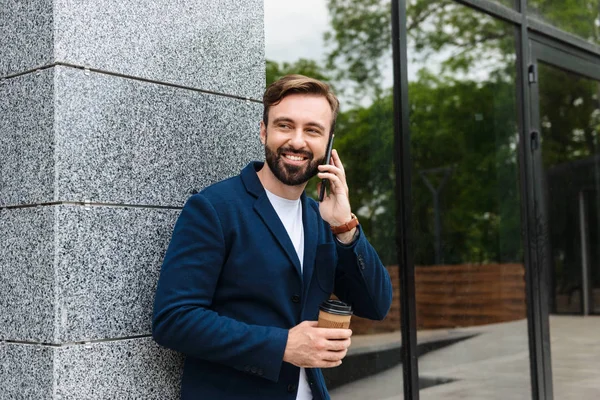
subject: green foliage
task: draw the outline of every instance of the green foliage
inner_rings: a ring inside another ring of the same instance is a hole
[[[397,263],[395,214],[396,209],[395,190],[393,116],[393,99],[390,93],[376,100],[369,107],[358,107],[341,114],[338,120],[338,133],[336,137],[336,147],[344,164],[350,191],[350,197],[352,208],[358,215],[365,233],[378,252],[384,263],[391,265]]]
[[[350,91],[359,96],[364,93],[379,95],[381,87],[382,71],[382,60],[391,59],[391,9],[389,1],[375,0],[328,0],[327,4],[331,19],[331,30],[324,35],[325,43],[332,48],[327,58],[327,66],[328,70],[334,71],[336,81],[350,81],[354,84],[349,88],[344,86],[348,96]]]
[[[528,8],[545,20],[568,32],[572,33],[594,43],[600,43],[600,5],[597,0],[528,0]]]
[[[467,80],[443,79],[422,70],[418,80],[409,85],[409,93],[411,100],[411,139],[414,248],[415,262],[421,265],[433,264],[435,252],[433,220],[434,216],[432,194],[423,181],[420,172],[439,167],[453,167],[449,181],[440,194],[444,262],[449,264],[471,262],[481,263],[518,261],[520,257],[520,230],[516,151],[515,91],[514,84],[490,81],[483,83]],[[435,176],[428,176],[436,188],[439,183],[434,180]]]
[[[568,162],[590,157],[598,151],[597,137],[600,132],[600,86],[591,80],[559,69],[541,64],[539,68],[541,125],[544,142],[542,155],[545,166],[549,167]]]
[[[314,60],[300,59],[293,63],[286,62],[279,64],[276,61],[266,60],[266,86],[267,86],[284,76],[291,74],[299,74],[311,77],[326,82],[330,83],[330,79],[319,65]]]

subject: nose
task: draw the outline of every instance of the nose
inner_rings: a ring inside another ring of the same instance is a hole
[[[305,142],[304,133],[302,129],[296,129],[293,134],[289,140],[289,144],[292,148],[297,149],[303,149],[305,146]]]

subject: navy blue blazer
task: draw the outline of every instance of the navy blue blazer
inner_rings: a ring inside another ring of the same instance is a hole
[[[282,361],[289,329],[305,320],[317,320],[319,303],[328,299],[332,293],[353,306],[355,315],[378,320],[385,318],[391,304],[392,288],[389,275],[377,255],[360,230],[358,239],[348,247],[335,241],[327,223],[319,216],[318,203],[303,194],[304,256],[302,274],[298,257],[286,231],[271,204],[256,173],[264,165],[255,161],[244,168],[240,175],[212,185],[188,200],[178,219],[162,267],[155,298],[153,322],[153,337],[157,343],[185,354],[186,358],[182,381],[182,399],[295,399],[299,377],[299,368]],[[308,380],[315,400],[330,398],[320,369],[306,369]]]

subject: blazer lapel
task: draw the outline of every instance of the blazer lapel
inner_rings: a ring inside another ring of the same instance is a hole
[[[304,287],[304,294],[303,298],[306,299],[314,268],[319,231],[318,228],[318,219],[320,216],[316,210],[308,204],[307,198],[304,192],[301,198],[303,211],[304,243],[303,275]]]
[[[261,194],[255,203],[254,208],[273,235],[288,257],[294,266],[300,278],[302,279],[300,262],[295,249],[287,232],[265,193]],[[305,241],[307,236],[305,231]],[[305,245],[305,255],[306,253],[306,243]]]
[[[261,183],[256,173],[264,166],[264,162],[251,162],[242,171],[240,175],[243,183],[247,191],[257,198],[253,207],[273,235],[293,265],[301,281],[306,282],[310,282],[303,279],[301,271],[300,260],[285,228],[271,204]],[[307,218],[307,214],[314,215],[314,210],[308,210],[305,193],[302,197],[304,236],[305,240],[304,251],[304,275],[307,276],[307,266],[310,270],[310,274],[312,274],[312,265],[314,262],[316,244],[312,242],[318,239],[312,237],[316,231],[316,221],[313,217]],[[313,221],[307,224],[307,221]]]

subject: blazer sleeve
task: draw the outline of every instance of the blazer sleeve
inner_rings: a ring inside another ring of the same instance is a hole
[[[337,297],[348,304],[352,305],[355,315],[374,320],[383,320],[389,311],[391,306],[393,289],[388,271],[381,262],[378,255],[366,238],[359,224],[359,235],[356,241],[350,245],[344,245],[334,239],[337,244],[338,262],[336,268],[336,274],[334,292]]]
[[[281,328],[251,325],[220,315],[210,309],[213,297],[226,256],[226,248],[223,232],[218,215],[214,208],[202,194],[191,196],[184,207],[174,228],[173,235],[164,260],[159,279],[155,298],[152,329],[155,341],[159,344],[190,356],[226,365],[241,371],[246,371],[252,366],[262,369],[264,378],[274,381],[278,380],[288,335],[288,331]]]

